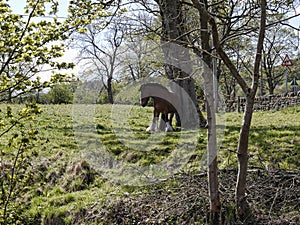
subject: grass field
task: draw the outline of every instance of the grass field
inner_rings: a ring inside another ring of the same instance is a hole
[[[146,211],[144,200],[152,194],[158,195],[156,191],[159,190],[171,199],[176,199],[177,191],[186,184],[186,179],[190,179],[205,172],[206,129],[176,131],[178,132],[149,134],[144,131],[150,123],[152,118],[152,108],[142,108],[138,106],[111,105],[48,105],[42,106],[42,113],[34,119],[34,125],[39,132],[39,139],[33,151],[38,154],[32,159],[32,183],[24,187],[27,191],[22,200],[26,206],[22,212],[26,223],[30,224],[108,224],[136,224],[131,219],[116,222],[117,215],[122,215],[126,218],[133,214],[138,206],[133,204],[132,198],[143,198],[140,211],[136,211],[137,214]],[[299,173],[300,163],[300,107],[294,107],[275,112],[255,112],[252,125],[250,141],[249,169],[271,172],[282,171]],[[237,166],[236,151],[240,125],[242,121],[242,114],[234,112],[225,114],[226,121],[219,152],[219,166],[222,171],[235,171]],[[204,215],[196,217],[204,224],[205,210],[207,206],[206,187],[205,182],[198,190],[203,190],[203,196],[197,197],[193,207],[201,205]],[[160,224],[180,224],[180,217],[172,211],[174,218],[166,213],[168,220]],[[190,181],[191,191],[198,192],[194,185],[195,179]],[[299,205],[291,206],[291,213],[298,209]],[[149,200],[148,205],[156,204],[152,197],[153,201]],[[122,200],[127,209],[119,205]],[[7,106],[1,105],[2,110]],[[170,204],[165,210],[170,209]],[[149,218],[149,224],[153,224]]]

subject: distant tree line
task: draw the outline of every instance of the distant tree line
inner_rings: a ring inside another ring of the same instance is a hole
[[[19,96],[11,101],[11,103],[23,104],[27,103],[50,104],[71,104],[75,103],[82,104],[109,104],[110,100],[105,89],[100,81],[95,80],[91,81],[83,81],[77,80],[75,81],[56,84],[48,88],[41,91],[28,92],[28,93]],[[120,90],[126,83],[112,82],[112,96],[116,96]],[[127,96],[119,98],[118,103],[125,104],[132,104],[134,100]],[[97,87],[94,86],[96,82]]]

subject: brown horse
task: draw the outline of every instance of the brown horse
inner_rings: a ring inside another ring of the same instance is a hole
[[[153,100],[154,111],[154,115],[152,123],[146,130],[147,132],[160,131],[173,131],[172,121],[174,114],[178,114],[177,108],[179,108],[179,98],[174,92],[170,92],[167,88],[157,83],[149,83],[141,85],[140,89],[141,95],[141,106],[143,107],[147,106],[149,99],[152,98]],[[162,114],[160,125],[158,128],[158,121],[160,113]],[[178,120],[176,125],[180,126],[180,121]],[[179,119],[179,116],[175,117]],[[170,113],[170,118],[169,116]]]

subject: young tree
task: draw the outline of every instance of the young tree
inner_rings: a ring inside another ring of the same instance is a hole
[[[49,13],[53,15],[53,20],[36,20],[36,16],[45,16],[48,12],[46,12],[45,1],[27,1],[25,12],[29,15],[25,17],[13,13],[7,1],[0,0],[0,20],[1,24],[0,35],[0,93],[1,97],[0,102],[9,102],[18,96],[48,87],[57,82],[66,80],[66,74],[54,73],[50,81],[42,81],[38,78],[37,74],[47,70],[64,69],[72,68],[74,64],[70,64],[63,62],[61,63],[54,60],[63,55],[64,46],[61,42],[67,38],[63,32],[67,32],[54,15],[58,7],[54,3]],[[38,132],[32,127],[33,116],[41,112],[37,105],[30,104],[16,112],[8,105],[6,110],[0,111],[0,136],[1,140],[0,157],[0,224],[15,224],[21,221],[21,214],[22,210],[26,205],[22,198],[24,192],[24,188],[30,185],[30,175],[29,171],[31,164],[31,159],[36,153],[32,152],[33,147],[36,143],[36,136]]]
[[[238,156],[238,174],[236,190],[236,206],[238,215],[242,220],[246,220],[249,216],[250,211],[246,199],[246,183],[248,160],[248,149],[249,135],[253,111],[254,100],[259,83],[259,77],[261,57],[265,34],[266,27],[267,5],[265,0],[260,1],[260,5],[253,3],[250,15],[245,13],[250,7],[242,14],[250,16],[246,21],[249,21],[252,17],[256,17],[256,15],[260,15],[260,20],[255,59],[253,63],[252,84],[250,87],[241,75],[232,61],[224,50],[220,37],[219,28],[217,23],[215,17],[211,15],[201,2],[197,0],[192,0],[195,8],[197,8],[202,17],[206,17],[211,26],[213,42],[216,51],[237,81],[246,96],[246,107],[245,111],[239,139],[237,152]],[[241,3],[243,8],[247,9],[246,5],[249,3]],[[243,4],[246,4],[244,8]]]
[[[216,121],[216,106],[215,102],[217,101],[216,96],[214,96],[214,87],[213,82],[214,78],[214,74],[204,70],[203,76],[204,78],[204,87],[206,99],[208,128],[207,136],[208,138],[207,150],[208,174],[208,187],[210,203],[210,224],[222,224],[221,217],[221,206],[219,189],[218,172],[217,150]],[[209,22],[209,17],[203,16],[204,12],[203,14],[204,7],[200,9],[199,14],[202,15],[200,18],[200,26],[201,30],[200,34],[201,38],[201,46],[203,51],[196,51],[197,54],[202,57],[203,60],[210,70],[211,72],[212,66],[212,49],[210,45]],[[205,10],[207,10],[207,1],[204,0],[199,3],[205,6]]]
[[[0,110],[0,138],[1,142],[0,147],[0,224],[17,224],[17,222],[22,223],[22,211],[26,208],[27,204],[26,200],[24,200],[22,196],[26,193],[25,189],[32,184],[32,173],[30,173],[32,159],[37,153],[32,150],[36,143],[38,131],[34,128],[32,121],[35,115],[39,114],[41,112],[39,106],[31,104],[16,112],[9,106],[4,110]]]
[[[104,32],[102,26],[98,27],[98,22],[95,21],[86,28],[86,32],[83,33],[74,37],[76,41],[75,47],[80,50],[80,54],[79,58],[82,63],[84,63],[87,70],[94,71],[94,76],[102,81],[103,85],[107,92],[108,100],[110,104],[114,104],[113,97],[112,82],[116,75],[117,71],[120,66],[120,62],[116,59],[120,54],[120,48],[124,38],[125,33],[123,28],[120,27],[117,21],[113,22],[109,28]]]

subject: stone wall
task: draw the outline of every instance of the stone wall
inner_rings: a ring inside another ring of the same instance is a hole
[[[256,97],[255,100],[254,107],[254,111],[265,110],[279,110],[288,107],[297,106],[295,105],[300,105],[300,90],[296,93],[292,92],[284,94]],[[244,97],[238,97],[237,99],[233,100],[227,100],[226,103],[226,111],[230,112],[235,111],[243,112],[245,108],[246,98]]]

